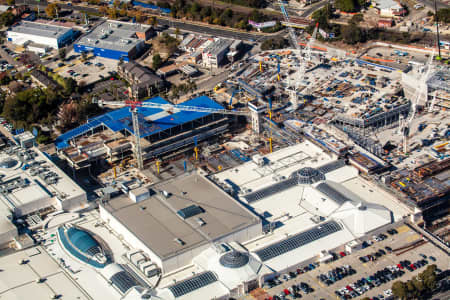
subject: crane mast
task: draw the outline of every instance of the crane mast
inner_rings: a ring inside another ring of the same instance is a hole
[[[412,106],[411,110],[412,110],[410,117],[406,121],[404,120],[400,125],[400,133],[403,134],[403,152],[406,153],[408,149],[407,148],[407,141],[411,125],[412,122],[416,114],[418,105],[423,94],[424,90],[426,90],[426,82],[431,72],[432,66],[432,62],[434,55],[434,48],[431,54],[426,66],[427,68],[426,72],[420,76],[415,93],[415,97],[412,101]]]
[[[138,167],[138,169],[142,170],[144,166],[143,162],[141,145],[140,138],[140,133],[138,117],[138,108],[136,107],[130,107],[132,118],[133,129],[135,136],[135,154]]]
[[[305,56],[305,60],[300,64],[300,68],[297,73],[295,82],[293,87],[289,79],[288,80],[288,87],[290,87],[291,101],[295,110],[298,104],[297,93],[298,88],[300,83],[303,79],[306,69],[306,62],[310,60],[311,56],[311,47],[312,43],[314,43],[318,28],[318,23],[317,23],[312,36],[310,40],[307,44],[305,48],[306,52]],[[298,40],[294,30],[291,26],[287,26],[289,35],[291,41],[294,45],[295,49],[299,52],[299,55],[301,58],[302,50],[298,42]],[[283,17],[286,23],[290,23],[289,16],[282,0],[278,0]]]

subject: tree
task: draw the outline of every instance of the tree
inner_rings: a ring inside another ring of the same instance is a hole
[[[157,53],[153,56],[152,61],[152,66],[154,70],[155,70],[159,69],[162,64],[162,60],[159,54]]]
[[[57,15],[58,6],[54,3],[49,3],[45,9],[45,11],[48,17],[53,18]]]
[[[66,131],[74,127],[76,122],[77,122],[79,116],[78,113],[78,104],[72,101],[71,102],[61,105],[58,114],[59,123],[62,131]]]
[[[100,6],[98,10],[100,14],[101,13],[103,16],[107,16],[106,15],[108,11],[107,7],[105,6]]]
[[[9,26],[13,24],[15,19],[15,16],[9,11],[8,11],[1,14],[0,15],[0,24],[4,26]]]
[[[141,22],[142,22],[144,16],[143,15],[142,11],[138,10],[135,12],[135,16],[136,22],[140,23]]]
[[[286,39],[282,38],[271,38],[264,41],[261,46],[261,50],[265,51],[266,50],[272,50],[285,48],[288,44],[288,42]]]
[[[118,12],[117,9],[113,7],[113,8],[108,9],[108,15],[110,19],[116,19],[117,17]]]
[[[148,23],[154,27],[156,27],[158,22],[157,21],[156,17],[153,16],[148,19]]]
[[[450,23],[450,8],[442,8],[444,9],[440,9],[437,11],[437,15],[439,22],[448,23]]]
[[[363,33],[359,27],[353,24],[346,26],[342,26],[342,31],[341,31],[344,42],[348,44],[355,44],[359,42],[364,42],[365,38]]]
[[[394,296],[401,299],[406,299],[408,295],[408,293],[407,288],[405,283],[401,281],[396,281],[392,286],[392,291]]]
[[[312,18],[314,19],[316,23],[319,23],[319,27],[325,29],[329,29],[329,25],[328,21],[332,18],[332,8],[330,5],[326,5],[325,7],[321,9],[316,11],[312,14]]]
[[[175,34],[177,40],[178,38],[178,37],[180,34],[180,30],[177,26],[175,29]]]
[[[357,0],[338,0],[336,1],[336,5],[341,11],[348,12],[355,12],[359,10],[359,4]]]
[[[349,24],[353,24],[357,25],[358,24],[364,20],[364,18],[362,14],[357,14],[353,15],[349,22]]]
[[[64,48],[60,48],[58,51],[59,57],[62,61],[66,56],[66,49]]]
[[[15,0],[7,0],[7,4],[11,6],[15,5]]]
[[[37,88],[33,89],[28,89],[18,93],[14,96],[11,96],[6,99],[2,114],[8,119],[12,121],[15,125],[26,128],[27,127],[34,123],[48,122],[55,113],[60,98],[52,91],[47,89],[43,90]]]

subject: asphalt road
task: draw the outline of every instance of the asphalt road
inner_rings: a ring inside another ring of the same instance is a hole
[[[170,20],[158,18],[158,24],[165,25],[172,27],[177,27],[181,30],[191,31],[193,32],[215,36],[221,36],[221,37],[238,39],[250,41],[262,41],[269,38],[274,37],[273,35],[264,35],[248,32],[241,32],[232,30],[217,28],[210,28],[207,24],[203,25],[187,23],[175,20]],[[71,5],[57,4],[62,8],[67,9],[71,9],[79,11],[83,11],[91,13],[97,13],[98,9],[94,7],[79,6]],[[43,2],[36,2],[36,0],[19,0],[18,4],[21,3],[35,6],[39,5],[41,9],[45,9],[47,3]],[[282,31],[276,36],[281,36],[286,33]]]
[[[313,13],[315,11],[326,5],[329,1],[322,1],[315,3],[310,6],[304,11],[299,15],[302,17],[307,17]]]
[[[434,1],[432,0],[421,0],[418,2],[420,2],[426,6],[427,7],[434,9]],[[446,8],[450,7],[450,6],[446,4],[439,1],[437,1],[437,8],[439,9]]]

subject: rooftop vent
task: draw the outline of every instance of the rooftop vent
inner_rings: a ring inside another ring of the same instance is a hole
[[[182,240],[179,238],[174,239],[175,242],[182,246],[184,246],[186,243]]]
[[[203,208],[197,205],[191,205],[189,206],[184,208],[177,211],[177,213],[181,218],[186,219],[204,212]]]
[[[203,226],[207,224],[206,223],[202,218],[197,218],[197,224],[198,222],[199,226]]]

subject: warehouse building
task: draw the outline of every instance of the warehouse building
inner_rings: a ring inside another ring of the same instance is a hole
[[[193,259],[215,243],[235,242],[243,242],[257,237],[262,234],[261,220],[242,205],[208,180],[204,176],[197,174],[188,174],[172,180],[160,183],[150,187],[150,194],[136,202],[125,196],[114,198],[100,205],[100,216],[114,230],[122,235],[127,242],[146,253],[152,262],[157,264],[161,268],[163,273],[168,273],[191,264]]]
[[[49,23],[43,23],[24,21],[14,26],[7,32],[7,40],[15,44],[21,45],[25,45],[30,42],[58,49],[73,41],[75,37],[75,32],[72,28],[56,25]]]
[[[137,23],[131,23],[107,20],[109,21],[99,24],[94,30],[83,37],[76,43],[74,45],[74,50],[79,53],[84,52],[89,52],[96,56],[118,60],[122,59],[127,62],[131,59],[138,57],[145,45],[145,41],[153,35],[153,30],[151,26]]]
[[[139,121],[142,151],[144,162],[158,157],[166,157],[175,151],[180,151],[193,148],[195,139],[199,142],[228,131],[229,121],[228,116],[202,112],[176,111],[167,111],[160,109],[141,107],[139,111]],[[71,166],[77,169],[90,166],[94,161],[105,160],[114,163],[131,155],[135,139],[131,117],[131,113],[128,106],[88,120],[86,124],[65,133],[57,138],[55,142],[57,148]],[[182,103],[182,105],[203,107],[217,109],[223,109],[220,105],[205,95]],[[162,104],[170,103],[160,97],[155,97],[146,101]]]

